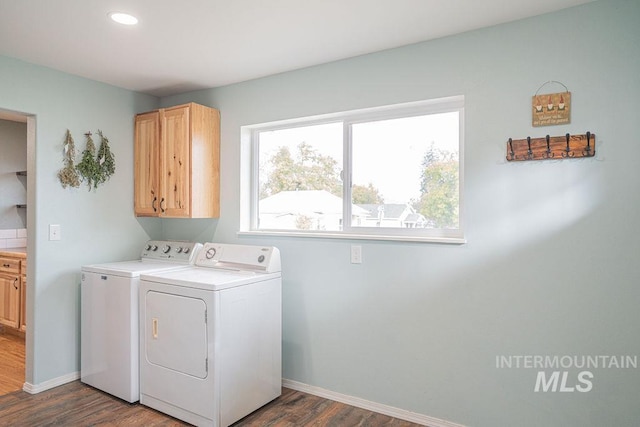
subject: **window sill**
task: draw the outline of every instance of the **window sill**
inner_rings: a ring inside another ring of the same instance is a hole
[[[264,237],[264,236],[283,237],[333,239],[362,240],[387,241],[412,242],[417,243],[425,243],[448,244],[461,245],[466,243],[466,239],[461,237],[437,237],[415,236],[376,235],[368,234],[346,233],[335,233],[325,232],[317,233],[309,232],[275,231],[271,230],[267,231],[259,231],[254,230],[250,231],[238,231],[237,236],[245,236]]]

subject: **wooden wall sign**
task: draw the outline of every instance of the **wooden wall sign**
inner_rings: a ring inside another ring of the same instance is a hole
[[[547,94],[537,94],[532,97],[532,126],[535,127],[557,125],[566,124],[570,123],[571,101],[571,92],[567,91],[566,92]]]

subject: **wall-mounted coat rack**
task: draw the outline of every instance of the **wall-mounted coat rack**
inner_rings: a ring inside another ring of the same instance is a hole
[[[527,137],[526,139],[513,140],[509,138],[506,148],[506,161],[550,160],[573,158],[591,157],[595,156],[595,134],[588,132],[586,134],[580,135],[571,135],[568,133],[564,136],[560,136],[536,138]]]

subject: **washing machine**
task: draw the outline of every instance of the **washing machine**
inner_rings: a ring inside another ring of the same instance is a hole
[[[198,255],[193,267],[177,271],[159,272],[141,275],[140,290],[140,403],[197,426],[226,427],[281,395],[281,344],[282,334],[281,271],[280,252],[274,247],[206,243]]]
[[[136,260],[83,266],[81,272],[81,381],[131,403],[139,400],[139,290],[140,274],[161,271],[177,270],[193,265],[196,255],[203,244],[186,242],[151,240],[144,245],[140,259]]]

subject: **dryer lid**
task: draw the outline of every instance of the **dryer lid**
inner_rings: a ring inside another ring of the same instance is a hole
[[[143,282],[158,283],[212,291],[216,291],[244,285],[281,278],[280,272],[270,273],[259,273],[248,271],[233,271],[195,266],[187,268],[174,271],[153,272],[149,274],[144,274],[139,277]]]

